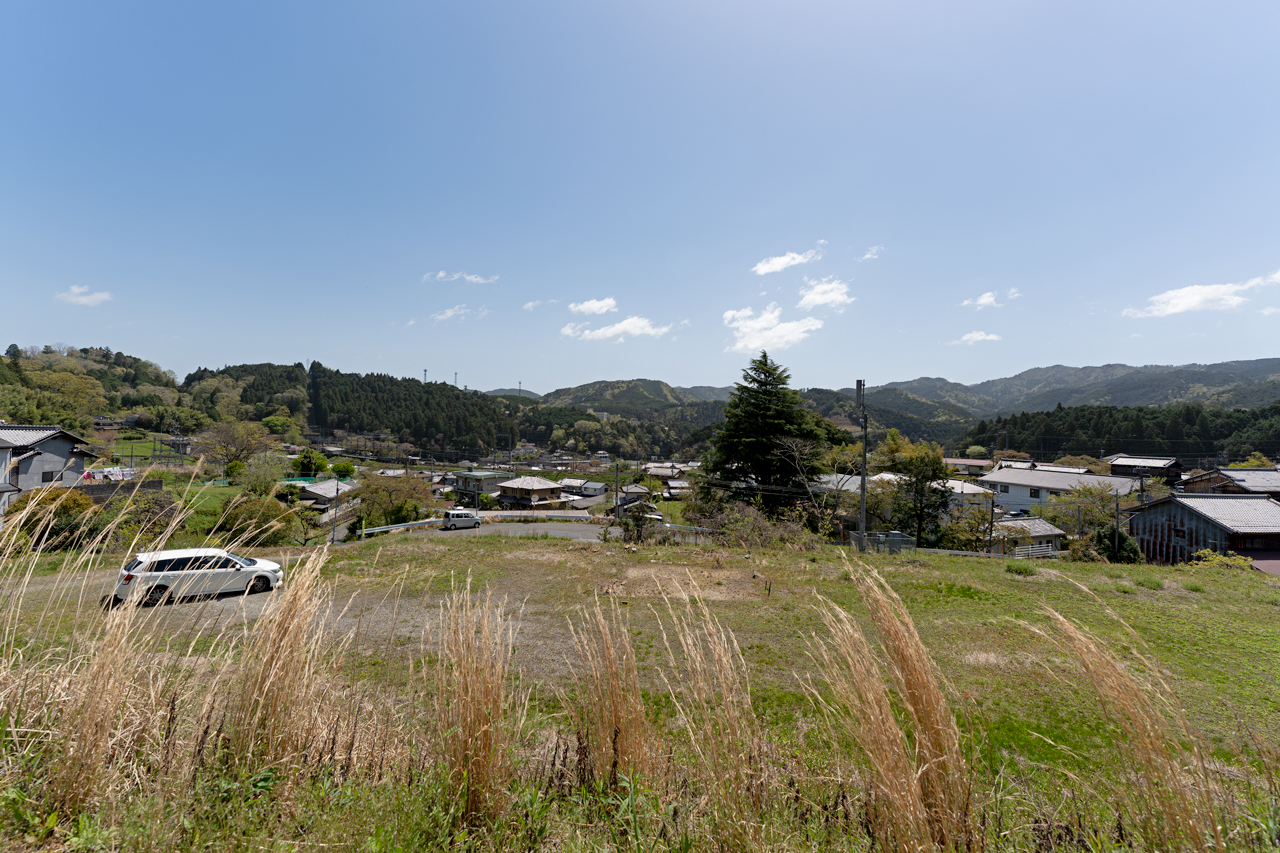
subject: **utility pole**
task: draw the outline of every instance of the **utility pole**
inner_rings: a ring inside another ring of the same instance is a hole
[[[423,373],[423,383],[426,384],[427,382],[428,370],[424,368]]]
[[[862,448],[860,472],[859,540],[859,551],[866,551],[866,516],[867,494],[867,455],[868,427],[864,399],[864,391],[865,381],[860,379],[857,383],[856,390],[856,398],[862,430]]]

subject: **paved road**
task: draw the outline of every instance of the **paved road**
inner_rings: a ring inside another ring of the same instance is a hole
[[[619,528],[606,528],[600,525],[592,524],[542,522],[540,523],[514,523],[482,524],[479,528],[463,529],[452,531],[429,529],[415,531],[412,535],[421,535],[437,537],[456,537],[481,535],[526,536],[541,536],[545,534],[555,538],[564,538],[576,540],[597,541],[602,529],[610,530],[610,536],[620,536]]]

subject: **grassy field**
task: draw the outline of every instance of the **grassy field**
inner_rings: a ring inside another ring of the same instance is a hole
[[[267,596],[104,612],[75,603],[109,583],[119,557],[6,557],[12,595],[0,682],[0,755],[7,786],[0,822],[15,848],[65,844],[76,849],[619,850],[760,849],[911,849],[910,798],[888,785],[867,739],[875,718],[861,715],[883,701],[882,746],[901,731],[926,849],[1183,849],[1273,849],[1280,841],[1273,745],[1280,743],[1280,579],[1241,570],[969,559],[929,555],[848,559],[844,551],[623,545],[562,540],[392,535],[323,552],[293,548],[258,554],[291,562],[291,584]],[[1093,658],[1053,613],[1091,632],[1115,658]],[[959,738],[939,759],[922,759],[953,717]],[[946,701],[929,716],[919,709],[934,674]],[[863,675],[856,707],[841,704],[850,684],[840,661]],[[894,635],[893,594],[900,600],[912,629]],[[863,653],[839,657],[860,632],[872,643]],[[42,683],[61,693],[57,704],[42,703],[33,692]],[[1120,687],[1101,705],[1098,672]],[[965,789],[962,809],[937,792]],[[927,778],[942,766],[952,775],[930,789]],[[1134,717],[1163,721],[1152,730],[1134,727]]]

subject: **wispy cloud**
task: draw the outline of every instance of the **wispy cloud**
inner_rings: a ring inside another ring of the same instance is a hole
[[[802,253],[789,252],[785,254],[764,259],[751,268],[754,273],[762,276],[774,272],[778,272],[794,265],[805,264],[823,257],[823,247],[827,241],[819,240],[815,248]]]
[[[1002,303],[997,302],[996,293],[993,291],[984,293],[975,299],[967,299],[962,302],[962,306],[967,307],[974,307],[980,310],[989,307],[1002,307]]]
[[[1272,306],[1268,306],[1260,309],[1259,313],[1265,316],[1269,316],[1280,312],[1280,308]]]
[[[526,303],[522,306],[524,310],[532,311],[537,307],[545,304],[549,305],[558,303],[559,300],[554,299],[552,300],[535,300]]]
[[[432,315],[431,319],[438,321],[445,321],[457,318],[465,317],[470,311],[465,304],[460,304]]]
[[[802,298],[796,307],[806,310],[812,310],[818,307],[828,307],[842,310],[842,306],[853,303],[854,297],[848,296],[848,284],[832,276],[828,276],[818,280],[813,280],[805,277],[806,287],[801,288]]]
[[[460,279],[472,284],[487,284],[497,281],[499,277],[497,275],[487,278],[477,275],[464,272],[449,273],[445,271],[424,274],[422,281],[425,282],[432,281],[455,281]]]
[[[1007,299],[1012,300],[1019,298],[1022,295],[1020,291],[1017,287],[1011,287],[1007,292]]]
[[[1162,317],[1188,312],[1229,310],[1241,307],[1249,298],[1240,294],[1256,288],[1280,283],[1280,270],[1270,275],[1257,277],[1242,283],[1203,285],[1195,285],[1169,290],[1148,298],[1148,306],[1142,309],[1127,308],[1122,312],[1124,316],[1133,318]]]
[[[974,331],[964,335],[958,340],[950,342],[953,345],[961,344],[972,345],[980,342],[995,341],[1001,340],[1001,336],[994,334],[990,334],[983,331]]]
[[[482,307],[479,311],[476,316],[477,319],[483,319],[490,314],[490,310],[487,305]]]
[[[586,315],[598,315],[618,310],[615,298],[607,297],[609,298],[588,300],[581,302],[568,304],[569,310],[574,313]]]
[[[822,328],[824,322],[812,317],[786,322],[781,322],[781,310],[777,303],[771,303],[757,316],[752,308],[726,311],[723,315],[723,323],[734,331],[735,342],[725,350],[741,353],[755,353],[761,350],[783,350],[800,343],[812,332]]]
[[[672,325],[656,326],[647,317],[631,316],[614,324],[596,329],[588,329],[589,323],[569,323],[561,329],[561,335],[589,341],[606,340],[616,340],[620,342],[629,337],[647,336],[652,337],[660,337],[672,329]]]
[[[883,251],[885,247],[882,245],[877,245],[867,249],[866,253],[858,261],[863,261],[877,259],[881,251]]]
[[[55,298],[63,302],[75,305],[90,307],[96,306],[106,301],[111,301],[113,298],[111,293],[106,291],[90,292],[89,286],[72,285],[68,291],[55,294]]]

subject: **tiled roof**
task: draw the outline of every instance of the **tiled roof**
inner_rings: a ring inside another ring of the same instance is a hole
[[[1232,495],[1184,494],[1167,498],[1206,518],[1233,533],[1246,534],[1280,533],[1280,503],[1264,495]],[[1157,506],[1162,501],[1148,506]]]
[[[554,488],[560,488],[562,484],[537,476],[524,476],[500,483],[499,487],[535,490],[542,490]]]
[[[344,493],[357,487],[354,484],[333,479],[329,479],[304,486],[300,490],[324,498],[333,498],[338,494]]]
[[[1016,531],[1017,535],[1028,536],[1057,536],[1065,535],[1064,531],[1041,518],[1032,517],[1023,519],[1013,519],[996,522],[996,527]]]
[[[1119,456],[1110,460],[1111,465],[1132,466],[1138,467],[1157,468],[1170,467],[1178,464],[1177,458],[1151,457]]]
[[[1118,495],[1126,495],[1138,487],[1138,480],[1131,478],[1089,474],[1067,473],[1037,469],[1022,469],[1006,468],[984,475],[978,482],[988,483],[1025,486],[1060,491],[1067,491],[1081,485],[1103,485]]]
[[[1280,470],[1264,469],[1220,469],[1219,473],[1228,477],[1241,487],[1252,492],[1269,492],[1280,491]]]
[[[73,441],[83,442],[83,439],[57,426],[26,426],[6,424],[0,427],[0,440],[11,446],[31,446],[59,434],[64,434]]]

